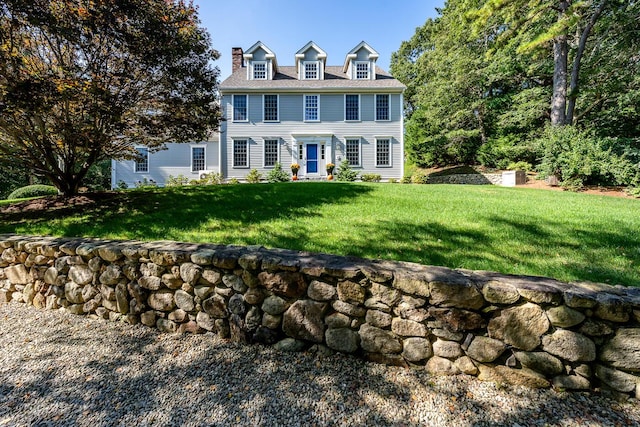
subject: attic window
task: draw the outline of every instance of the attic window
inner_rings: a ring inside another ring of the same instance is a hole
[[[317,61],[314,61],[310,62],[304,62],[304,79],[309,80],[317,80],[319,77],[318,63]]]
[[[355,73],[356,75],[356,79],[360,80],[361,79],[366,80],[370,79],[370,71],[369,62],[357,62],[355,63],[356,69]]]
[[[256,80],[265,80],[267,77],[266,66],[266,62],[253,62],[253,79]]]

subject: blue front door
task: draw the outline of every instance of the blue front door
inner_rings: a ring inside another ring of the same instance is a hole
[[[318,173],[318,144],[306,144],[307,158],[307,173]]]

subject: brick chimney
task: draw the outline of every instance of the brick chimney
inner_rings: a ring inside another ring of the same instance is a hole
[[[243,49],[239,47],[236,47],[232,48],[232,73],[243,67],[244,62],[243,59]]]

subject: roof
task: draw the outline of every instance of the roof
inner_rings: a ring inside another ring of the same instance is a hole
[[[376,66],[376,80],[356,80],[350,79],[341,66],[326,66],[324,80],[299,80],[295,66],[280,66],[273,80],[247,80],[247,71],[245,67],[239,69],[221,83],[220,88],[221,92],[243,91],[247,92],[258,91],[327,91],[337,90],[371,91],[383,90],[394,92],[401,92],[407,87],[386,72]]]

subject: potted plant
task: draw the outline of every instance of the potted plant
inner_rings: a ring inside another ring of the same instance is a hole
[[[293,163],[292,165],[291,163],[292,179],[294,181],[296,181],[298,178],[297,174],[300,168],[300,165],[297,163]]]
[[[335,168],[335,164],[333,163],[328,163],[327,165],[326,163],[327,178],[328,180],[332,180],[333,178],[333,172]]]

